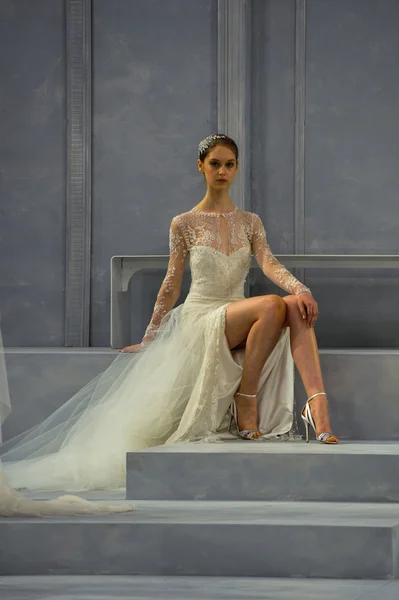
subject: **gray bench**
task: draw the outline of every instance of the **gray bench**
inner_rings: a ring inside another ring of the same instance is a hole
[[[110,327],[110,344],[112,348],[120,348],[130,343],[129,339],[131,319],[131,304],[129,283],[134,275],[143,269],[162,269],[166,270],[169,259],[168,255],[130,255],[122,256],[118,255],[111,258],[111,304]],[[284,255],[276,255],[277,259],[289,269],[296,268],[366,268],[370,269],[381,268],[399,268],[399,255],[338,255],[298,254],[288,254]],[[250,268],[260,268],[253,256]]]

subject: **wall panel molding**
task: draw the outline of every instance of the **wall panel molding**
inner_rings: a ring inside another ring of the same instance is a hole
[[[92,121],[91,90],[92,76],[91,72],[92,52],[91,48],[92,8],[92,0],[66,0],[66,59],[67,109],[67,174],[66,197],[66,289],[65,312],[65,346],[89,346],[90,307],[91,193],[91,125]]]
[[[235,204],[242,209],[249,208],[250,204],[250,97],[251,82],[250,61],[251,37],[251,0],[218,0],[218,132],[225,133],[230,136],[237,142],[239,149],[239,170],[231,191],[231,197]]]
[[[294,247],[295,253],[304,253],[305,249],[305,123],[306,101],[306,0],[296,0],[295,23],[295,97],[294,101],[295,107],[295,159],[294,212]]]

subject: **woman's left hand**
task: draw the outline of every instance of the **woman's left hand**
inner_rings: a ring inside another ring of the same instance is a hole
[[[303,319],[307,319],[307,323],[309,327],[314,327],[316,321],[318,317],[318,304],[310,292],[303,292],[297,295],[297,300],[299,309],[303,318]]]

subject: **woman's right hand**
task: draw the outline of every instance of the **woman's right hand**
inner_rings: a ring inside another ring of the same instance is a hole
[[[142,348],[141,344],[136,344],[134,345],[126,346],[119,351],[122,353],[137,353],[141,351],[142,349]]]

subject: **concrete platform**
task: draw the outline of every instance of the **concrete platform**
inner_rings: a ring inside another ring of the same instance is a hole
[[[342,440],[399,440],[399,421],[398,400],[399,378],[399,350],[324,349],[320,351],[322,369],[328,394],[333,427]],[[7,440],[41,422],[75,393],[111,364],[118,352],[107,348],[6,348],[6,358],[13,409],[3,428],[3,441]],[[305,401],[305,396],[300,378],[296,377],[297,414]],[[299,422],[299,431],[303,433],[303,426]]]
[[[342,440],[399,440],[399,421],[398,400],[399,378],[399,350],[369,349],[353,349],[320,349],[320,358],[324,381],[328,395],[332,425],[333,429]],[[296,413],[298,424],[300,419],[300,411],[306,399],[302,383],[297,374],[295,383]],[[304,431],[302,424],[299,424],[300,432]]]
[[[12,412],[3,425],[2,430],[3,442],[27,430],[41,422],[61,406],[79,390],[108,367],[116,357],[117,352],[106,348],[6,348],[5,355],[12,407]]]
[[[343,442],[337,445],[325,445],[315,441],[308,444],[300,440],[291,442],[257,442],[239,441],[204,444],[181,444],[157,447],[127,454],[127,486],[126,497],[130,499],[153,500],[242,500],[358,502],[399,502],[399,480],[394,474],[399,472],[399,443],[368,442],[364,443],[354,443]]]
[[[136,600],[321,600],[396,600],[399,596],[399,582],[355,581],[329,580],[267,579],[260,578],[180,577],[71,576],[64,577],[60,576],[28,577],[0,577],[0,598],[6,600],[117,600],[129,599]]]
[[[91,574],[134,575],[164,575],[333,578],[340,579],[396,579],[399,573],[399,505],[323,503],[258,502],[152,502],[136,502],[136,510],[131,513],[98,517],[25,519],[4,518],[0,520],[0,538],[1,542],[0,575]]]

